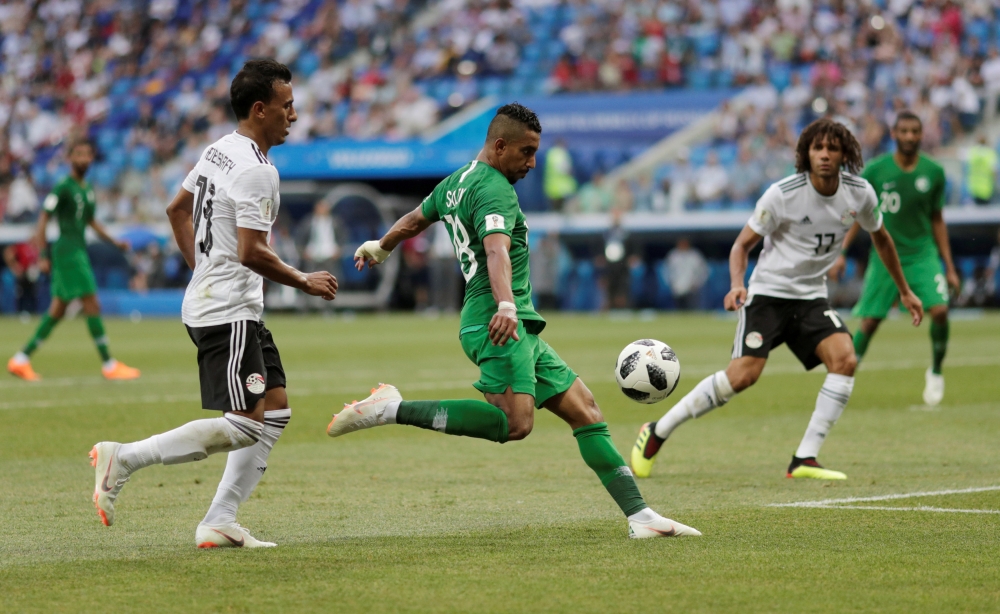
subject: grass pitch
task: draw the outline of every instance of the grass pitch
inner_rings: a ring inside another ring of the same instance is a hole
[[[920,400],[930,350],[926,325],[915,331],[901,320],[887,322],[874,340],[849,406],[825,446],[820,460],[850,476],[844,483],[787,480],[783,472],[807,424],[824,373],[804,373],[785,348],[778,348],[758,385],[706,418],[684,424],[661,452],[652,477],[639,483],[648,502],[661,513],[703,530],[704,538],[631,541],[618,509],[580,458],[568,426],[542,411],[528,440],[500,445],[394,425],[330,440],[323,431],[332,413],[382,380],[396,384],[407,399],[480,397],[470,385],[478,373],[460,351],[456,319],[403,316],[274,317],[267,319],[286,364],[293,419],[271,456],[269,470],[239,518],[258,537],[280,543],[274,550],[198,551],[193,533],[212,497],[226,460],[220,455],[199,463],[142,470],[122,490],[115,527],[102,527],[89,500],[94,478],[86,454],[96,440],[136,440],[210,414],[200,410],[194,349],[179,321],[107,322],[113,352],[144,372],[139,382],[104,383],[95,351],[80,320],[62,323],[33,362],[45,379],[40,385],[0,379],[0,518],[0,610],[7,612],[516,611],[890,612],[997,611],[1000,603],[1000,490],[968,490],[1000,485],[1000,316],[953,321],[945,403],[931,411]],[[621,452],[626,456],[641,422],[657,418],[704,375],[726,366],[735,322],[714,316],[605,317],[552,316],[544,336],[593,389]],[[672,399],[653,407],[632,403],[616,389],[611,368],[621,346],[643,336],[670,342],[682,360],[682,380]],[[0,356],[12,355],[36,324],[0,319]],[[897,499],[885,495],[952,490],[969,491]],[[771,506],[827,500],[839,506]]]

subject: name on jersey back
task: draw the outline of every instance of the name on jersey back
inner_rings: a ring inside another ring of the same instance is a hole
[[[210,147],[205,153],[205,160],[216,165],[227,174],[231,169],[235,167],[235,162],[226,155],[214,147]]]

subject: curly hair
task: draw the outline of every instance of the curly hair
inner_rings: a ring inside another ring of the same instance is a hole
[[[856,174],[862,169],[864,164],[860,145],[857,140],[847,127],[840,123],[827,118],[821,118],[810,123],[801,133],[796,148],[796,172],[801,173],[811,171],[809,152],[811,145],[826,138],[829,142],[837,141],[843,153],[842,167],[851,173]]]
[[[514,136],[512,132],[513,128],[526,129],[541,134],[542,128],[537,115],[531,110],[516,102],[499,107],[489,126],[487,136],[487,142],[491,142],[499,138],[509,140]]]

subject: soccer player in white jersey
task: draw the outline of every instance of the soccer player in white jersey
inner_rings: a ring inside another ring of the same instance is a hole
[[[808,371],[822,363],[829,372],[816,400],[815,408],[804,436],[788,467],[787,478],[847,479],[843,473],[823,468],[816,459],[823,441],[843,411],[853,390],[856,361],[851,334],[829,304],[825,276],[838,257],[841,240],[855,222],[870,234],[875,248],[898,289],[901,302],[911,314],[914,327],[920,324],[923,316],[922,304],[906,283],[894,244],[884,226],[873,187],[855,174],[863,165],[859,144],[847,128],[829,119],[820,119],[807,126],[800,136],[796,150],[796,173],[770,186],[758,202],[752,216],[736,240],[730,254],[731,289],[724,299],[725,309],[738,312],[739,317],[731,361],[728,368],[707,377],[657,421],[643,425],[630,458],[635,476],[648,477],[660,446],[679,425],[727,403],[734,395],[755,384],[764,368],[769,352],[784,342]],[[747,289],[744,285],[749,253],[762,238],[765,243]]]
[[[198,548],[275,546],[258,540],[236,522],[237,507],[248,499],[266,469],[268,455],[292,415],[285,390],[285,376],[278,351],[261,318],[263,307],[263,278],[333,301],[338,281],[328,272],[303,273],[283,263],[267,242],[279,205],[279,173],[266,157],[270,147],[282,144],[295,117],[289,68],[273,60],[248,60],[231,84],[231,103],[239,123],[236,130],[207,148],[167,209],[177,244],[194,275],[186,290],[181,317],[196,347],[203,408],[224,411],[221,418],[197,420],[160,435],[132,443],[100,442],[89,453],[96,473],[93,499],[102,523],[110,527],[115,519],[114,503],[123,485],[136,470],[155,464],[169,465],[201,460],[214,453],[229,452],[226,469],[210,509],[195,531]]]

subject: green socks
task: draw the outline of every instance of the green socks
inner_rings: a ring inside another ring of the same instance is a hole
[[[508,423],[506,415],[498,408],[483,401],[465,399],[459,400],[401,401],[396,414],[396,423],[410,425],[451,435],[467,436],[502,443],[508,441]]]
[[[577,440],[581,455],[586,463],[598,476],[604,486],[626,516],[630,516],[647,507],[638,489],[631,471],[613,444],[606,423],[602,422],[574,429],[573,433]]]
[[[932,355],[933,359],[932,372],[937,375],[942,375],[942,364],[946,354],[949,336],[950,323],[946,320],[944,324],[939,324],[932,320],[930,327],[930,334],[932,345]]]
[[[102,320],[100,316],[87,316],[87,323],[88,329],[100,354],[102,361],[106,362],[110,360],[111,356],[108,347],[108,339],[105,333]]]
[[[47,338],[61,319],[53,318],[47,313],[42,316],[41,321],[33,336],[23,348],[23,353],[30,356]]]
[[[859,362],[867,350],[871,337],[871,335],[865,333],[859,329],[854,333],[853,342],[855,354]]]

